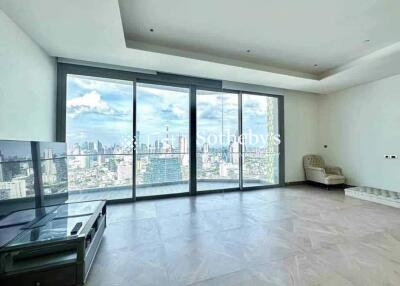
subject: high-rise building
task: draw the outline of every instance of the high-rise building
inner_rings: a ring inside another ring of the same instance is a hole
[[[12,180],[11,184],[10,195],[10,199],[17,198],[21,198],[26,197],[26,177],[20,177],[22,178],[14,179]]]
[[[229,149],[229,162],[234,164],[238,164],[239,162],[239,146],[238,137],[236,136],[232,139],[234,140],[230,142]]]
[[[166,126],[166,131],[165,138],[164,138],[162,146],[160,151],[163,153],[172,153],[173,149],[172,146],[172,142],[170,142],[170,140],[168,132],[168,126]]]
[[[160,152],[163,147],[163,143],[161,141],[157,140],[156,140],[154,144],[154,152],[156,153]]]
[[[53,158],[54,157],[53,150],[51,149],[45,149],[44,152],[44,159],[43,163],[44,169],[44,173],[48,176],[50,184],[51,183],[56,179],[50,179],[51,178],[56,175],[56,169]]]
[[[136,150],[140,152],[140,151],[144,151],[142,149],[141,141],[139,140],[141,139],[140,136],[140,131],[138,131],[137,130],[136,135],[134,142],[134,148],[136,148]]]
[[[72,146],[72,150],[70,151],[72,155],[80,155],[81,153],[81,148],[79,144],[77,143],[76,143]],[[82,147],[83,150],[86,150],[87,148]]]
[[[117,178],[119,181],[123,181],[130,180],[132,177],[132,165],[131,163],[123,162],[117,165]]]
[[[14,199],[26,197],[26,183],[27,177],[21,177],[23,176],[16,178],[9,182],[0,182],[0,199]]]
[[[90,151],[94,151],[95,150],[95,146],[94,142],[89,142],[88,145],[88,150]]]
[[[97,147],[96,148],[97,154],[104,154],[104,150],[103,145],[98,139],[97,143]]]
[[[182,154],[188,153],[188,141],[186,136],[179,135],[179,153]]]
[[[150,158],[149,163],[146,170],[144,174],[144,183],[147,184],[157,183],[172,182],[182,181],[182,175],[180,162],[178,157],[157,157],[155,158]]]
[[[0,182],[4,180],[4,169],[3,169],[4,167],[2,163],[4,160],[4,156],[1,152],[0,150]]]
[[[208,143],[204,143],[203,146],[203,147],[202,149],[203,153],[208,153],[209,151],[209,147]]]

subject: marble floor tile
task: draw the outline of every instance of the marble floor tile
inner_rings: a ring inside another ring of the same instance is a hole
[[[267,203],[263,205],[253,205],[252,207],[242,208],[242,213],[247,216],[251,217],[254,220],[260,224],[266,223],[271,221],[291,218],[297,216],[291,209],[286,207],[283,203]]]
[[[169,286],[169,278],[168,274],[164,247],[160,245],[140,245],[129,249],[112,251],[108,251],[102,247],[99,251],[99,256],[94,264],[88,279],[88,284],[99,286],[120,285],[165,285]]]
[[[286,238],[288,237],[278,236],[270,232],[270,229],[264,226],[252,226],[250,227],[244,227],[232,230],[223,231],[216,234],[228,253],[233,256],[240,258],[241,261],[247,265],[254,265],[268,262],[304,252],[301,248]]]
[[[159,218],[157,220],[157,224],[161,238],[164,241],[168,239],[173,238],[179,237],[181,238],[185,237],[189,237],[201,234],[212,230],[213,226],[205,216],[201,214],[187,214],[185,215],[175,216],[171,217]]]
[[[220,285],[227,286],[262,286],[266,285],[264,281],[246,269],[223,275],[217,277],[205,280],[189,285],[192,286],[222,286]]]
[[[174,216],[193,214],[197,212],[195,202],[193,199],[184,197],[185,198],[170,198],[162,200],[159,200],[155,201],[155,205],[156,209],[157,217],[162,218],[164,218]]]
[[[112,204],[107,207],[107,220],[108,224],[112,224],[117,223],[123,221],[130,220],[143,219],[154,218],[157,216],[156,211],[156,205],[152,202],[149,201],[147,202],[126,203],[120,204]]]
[[[295,217],[293,218],[269,222],[265,224],[269,230],[269,234],[284,239],[290,243],[299,247],[303,250],[306,251],[327,247],[331,245],[346,242],[345,238],[335,227],[310,220]]]
[[[400,285],[400,209],[393,208],[344,196],[343,189],[326,190],[313,186],[296,186],[245,192],[225,193],[112,205],[108,207],[107,227],[101,247],[93,265],[87,284],[91,286],[114,285],[153,285],[180,286],[189,285],[206,286],[225,285],[229,286],[288,285],[304,286],[315,285],[341,286]]]
[[[211,233],[208,233],[189,238],[177,238],[168,240],[165,244],[166,255],[170,280],[172,285],[188,285],[200,281],[237,271],[243,268],[243,264],[239,257],[233,255],[227,251],[221,241]]]
[[[134,247],[138,245],[146,244],[150,244],[154,245],[161,244],[161,239],[157,225],[156,219],[142,219],[140,220],[125,221],[108,225],[105,231],[102,243],[108,251],[112,251],[122,249],[130,248]]]
[[[239,209],[234,208],[232,209],[225,209],[210,211],[206,211],[202,213],[202,215],[212,227],[213,231],[221,231],[243,227],[257,224],[257,221],[251,216],[243,212]]]

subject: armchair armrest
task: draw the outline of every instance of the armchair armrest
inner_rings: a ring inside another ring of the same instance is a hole
[[[325,167],[326,173],[330,174],[341,175],[342,175],[342,171],[341,168],[334,166],[327,166]]]

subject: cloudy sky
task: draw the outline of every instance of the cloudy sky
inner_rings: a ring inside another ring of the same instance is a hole
[[[67,88],[67,143],[82,143],[86,141],[94,141],[99,140],[104,144],[110,146],[114,144],[119,144],[123,137],[132,137],[132,86],[131,82],[96,80],[92,78],[72,75],[68,75]]]
[[[101,80],[81,76],[69,75],[67,85],[67,143],[81,143],[85,141],[94,141],[99,140],[106,145],[120,144],[124,139],[132,137],[132,86],[130,82],[110,80]],[[177,147],[179,135],[189,137],[189,89],[170,87],[138,83],[137,88],[137,129],[140,133],[140,142],[153,145],[155,140],[165,138],[167,125],[170,138],[175,138],[173,145]],[[236,94],[211,92],[207,91],[198,91],[197,98],[197,130],[204,138],[208,135],[219,136],[223,133],[225,142],[230,140],[225,134],[235,134],[238,130],[238,98]],[[266,102],[265,97],[257,96],[243,96],[243,125],[244,131],[252,129],[253,134],[267,134],[266,118]]]

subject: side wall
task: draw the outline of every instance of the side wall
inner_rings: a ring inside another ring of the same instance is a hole
[[[56,63],[55,59],[49,56],[34,42],[9,18],[0,9],[0,122],[0,139],[32,140],[51,141],[55,140],[56,104]]]
[[[315,153],[318,149],[318,100],[321,95],[317,95],[293,91],[288,91],[284,93],[285,130],[285,181],[289,183],[292,182],[304,181],[304,173],[302,165],[302,159],[304,155]]]
[[[351,185],[360,185],[400,191],[400,159],[390,160],[383,158],[386,154],[400,155],[400,75],[362,85],[329,95],[321,95],[319,102],[319,116],[320,120],[319,131],[319,151],[326,159],[329,164],[341,166],[348,179],[347,183]],[[322,148],[326,144],[328,148]]]

